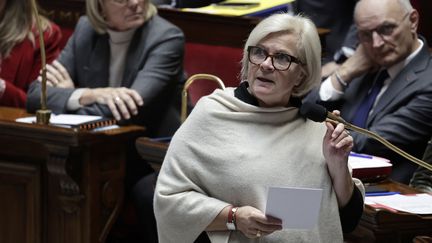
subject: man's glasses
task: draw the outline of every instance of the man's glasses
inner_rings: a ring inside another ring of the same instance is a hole
[[[373,38],[373,32],[375,32],[382,38],[386,38],[392,35],[394,31],[399,25],[401,23],[405,20],[409,13],[407,13],[401,20],[399,24],[396,23],[385,23],[372,30],[358,30],[358,37],[360,42],[372,42]]]
[[[256,65],[259,65],[263,63],[269,56],[271,59],[273,67],[277,70],[282,71],[288,70],[292,62],[296,63],[297,64],[303,64],[299,59],[295,57],[285,53],[278,53],[271,55],[265,50],[259,47],[255,46],[248,46],[247,50],[248,52],[248,60],[252,63]]]

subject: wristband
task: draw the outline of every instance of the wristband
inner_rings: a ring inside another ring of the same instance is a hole
[[[2,97],[4,92],[5,92],[6,86],[6,84],[4,80],[0,78],[0,98]]]
[[[236,212],[238,208],[239,207],[235,207],[231,206],[229,208],[228,217],[226,225],[228,229],[228,230],[232,230],[232,231],[236,230]]]
[[[348,87],[348,83],[342,79],[337,71],[334,72],[336,79],[336,81],[344,88],[342,89],[346,89]]]

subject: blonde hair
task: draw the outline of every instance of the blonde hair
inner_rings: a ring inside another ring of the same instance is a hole
[[[27,37],[35,46],[36,17],[32,10],[32,6],[29,0],[7,0],[4,7],[0,21],[0,54],[2,58],[8,57],[14,46],[21,42]],[[39,14],[41,26],[43,31],[51,30],[51,26],[49,20]]]
[[[97,33],[102,34],[106,33],[107,31],[108,26],[106,21],[105,20],[102,8],[102,4],[104,3],[100,2],[105,0],[86,0],[86,9],[87,15],[93,27]],[[157,9],[151,2],[150,4],[150,0],[144,0],[145,2],[145,11],[143,11],[143,15],[144,15],[146,21],[152,17],[157,14]]]
[[[297,48],[299,60],[305,65],[305,69],[306,77],[300,85],[294,89],[292,95],[295,97],[301,97],[305,95],[315,86],[319,85],[321,74],[321,46],[319,36],[316,28],[312,21],[309,18],[301,16],[295,16],[285,13],[277,13],[261,21],[252,31],[249,36],[244,48],[242,62],[241,78],[243,80],[247,79],[249,64],[247,50],[248,46],[256,46],[259,42],[272,33],[285,32],[298,36]]]

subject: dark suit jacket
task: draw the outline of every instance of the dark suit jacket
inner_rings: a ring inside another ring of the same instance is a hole
[[[424,47],[416,57],[393,79],[368,118],[366,128],[371,131],[375,132],[401,149],[420,159],[432,134],[432,58],[425,43]],[[352,132],[354,140],[354,151],[371,154],[384,157],[390,159],[393,164],[393,169],[391,177],[396,180],[407,184],[417,166],[413,163],[396,154],[377,141],[360,134]],[[341,115],[346,121],[351,122],[359,104],[371,86],[373,75],[368,74],[352,81],[350,85],[346,90],[342,100],[334,103],[324,102],[319,99],[318,90],[315,90],[305,99],[310,100],[314,100],[323,104],[330,110],[337,109],[341,110]]]
[[[144,101],[144,105],[139,111],[139,115],[131,119],[134,123],[146,126],[149,136],[165,136],[172,135],[180,124],[179,120],[180,96],[179,89],[184,81],[183,71],[184,35],[180,29],[156,15],[136,31],[128,50],[123,78],[121,86],[134,89],[141,95]],[[68,71],[77,88],[82,87],[96,88],[108,86],[110,51],[108,34],[100,35],[94,31],[87,17],[81,17],[72,36],[58,59]],[[53,87],[48,87],[48,106],[55,114],[68,112],[66,108],[67,101],[75,89],[65,89]],[[40,82],[33,82],[28,92],[27,110],[33,112],[40,107]],[[106,105],[94,104],[73,112],[79,114],[101,115],[107,117],[112,117],[111,112]]]
[[[410,186],[411,186],[417,189],[427,192],[432,192],[432,172],[427,169],[423,167],[419,166],[417,170],[415,172],[410,182]],[[426,163],[432,164],[432,138],[429,142],[427,147],[423,156],[423,161],[428,162]]]

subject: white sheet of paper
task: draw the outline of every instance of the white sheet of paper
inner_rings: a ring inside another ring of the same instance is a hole
[[[85,115],[67,114],[63,114],[55,115],[53,114],[50,119],[50,123],[54,125],[76,125],[85,123],[98,120],[103,118],[101,116]],[[20,118],[16,119],[17,122],[30,123],[34,123],[36,122],[36,118],[37,117],[34,116],[30,117]]]
[[[281,187],[269,187],[266,208],[266,215],[272,216],[282,220],[282,225],[284,229],[312,229],[317,224],[320,208],[322,197],[322,189],[303,188]]]
[[[392,165],[388,159],[383,158],[375,156],[354,153],[352,152],[348,158],[348,162],[351,168],[354,169],[372,168],[391,167]]]
[[[415,214],[432,214],[432,195],[424,193],[420,193],[422,194],[404,195],[398,194],[394,195],[384,196],[378,196],[366,197],[365,202],[367,204],[380,204],[397,210]]]

